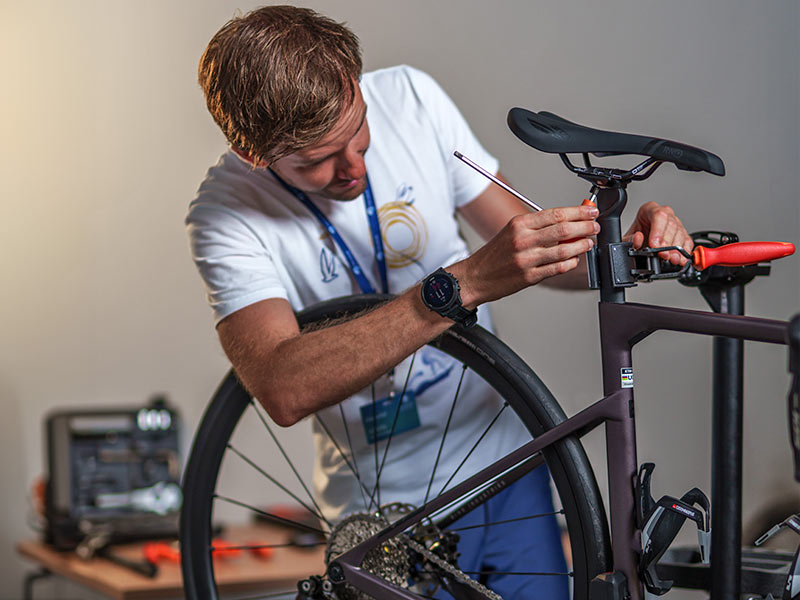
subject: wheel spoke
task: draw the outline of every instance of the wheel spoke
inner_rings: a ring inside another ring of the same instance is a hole
[[[279,449],[285,460],[290,467],[298,481],[305,491],[312,503],[320,514],[322,516],[322,511],[308,488],[289,457],[273,432],[269,424],[256,405],[251,398],[250,403],[262,423]]]
[[[360,483],[361,479],[357,463],[356,456],[354,452],[348,424],[344,414],[343,403],[338,404],[341,419],[345,432],[348,445],[353,462],[353,468],[357,479]],[[366,510],[368,513],[370,506],[367,502],[363,487],[360,484],[359,489]]]
[[[446,424],[438,450],[431,475],[427,487],[425,496],[422,504],[427,503],[441,455],[450,426],[455,407],[460,394],[460,392],[464,377],[466,372],[467,366],[463,364],[462,370],[453,401],[451,405]]]
[[[322,530],[298,521],[291,520],[268,512],[243,502],[215,493],[213,498],[244,508],[275,522],[288,525],[314,533],[318,534],[325,537],[326,533]]]
[[[480,528],[520,521],[544,517],[560,515],[564,514],[564,510],[559,510],[557,511],[549,512],[537,514],[521,517],[487,523],[456,528],[448,528],[448,531],[461,531]]]
[[[573,577],[573,572],[518,572],[496,571],[487,570],[489,571],[464,571],[465,574],[470,575],[509,575],[532,576],[562,576]]]
[[[345,463],[356,478],[361,488],[368,493],[372,503],[375,503],[374,491],[371,493],[366,487],[336,440],[325,423],[319,415],[319,413],[315,413],[314,416],[325,432],[330,440],[334,445]]]
[[[226,546],[218,548],[212,545],[209,550],[215,551],[218,550],[222,551],[231,550],[238,550],[247,551],[265,549],[270,549],[294,547],[299,547],[297,543],[284,543],[282,544],[269,544],[247,545],[236,545]],[[305,547],[318,546],[327,544],[326,540],[305,544],[301,547]]]
[[[389,436],[386,444],[380,466],[376,474],[376,489],[379,485],[380,479],[385,463],[398,419],[401,407],[407,388],[413,368],[416,357],[416,351],[412,356],[411,360],[400,396],[398,402]],[[393,393],[393,387],[390,391],[390,398]],[[377,449],[377,440],[375,437],[375,444]]]
[[[272,598],[286,597],[292,600],[296,597],[297,593],[297,589],[296,588],[292,589],[286,590],[279,592],[273,592],[262,594],[255,596],[249,596],[236,598],[231,600],[266,600]]]
[[[299,497],[266,472],[252,460],[229,443],[228,442],[227,447],[262,475],[285,492],[290,496],[308,511],[320,520],[325,522],[330,528],[332,525],[324,516],[321,512],[313,509],[302,501]]]
[[[371,386],[372,419],[374,466],[376,475],[378,472],[378,454],[377,431],[377,411],[374,381]],[[379,481],[376,476],[374,493],[370,497],[374,498],[375,493],[377,493],[377,509],[380,513],[380,492]],[[394,369],[392,369],[389,375],[390,387],[388,388],[393,391]]]
[[[508,402],[505,402],[501,408],[469,451],[459,465],[452,474],[440,491],[438,495],[441,495],[447,488],[456,475],[466,462],[480,443],[485,437],[504,411],[508,406]]]

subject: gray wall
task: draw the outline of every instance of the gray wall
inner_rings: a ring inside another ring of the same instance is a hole
[[[43,469],[41,419],[48,410],[65,405],[129,404],[144,401],[152,392],[165,391],[181,409],[189,436],[225,367],[181,228],[184,210],[204,172],[225,146],[207,114],[195,78],[196,63],[208,39],[233,12],[256,4],[229,1],[0,2],[0,49],[4,78],[0,88],[2,312],[3,343],[0,358],[2,516],[0,520],[0,597],[16,597],[27,564],[13,556],[13,541],[33,534],[25,522],[29,485]],[[797,240],[800,227],[795,172],[798,162],[798,66],[800,13],[795,0],[541,2],[413,1],[397,3],[350,0],[310,4],[351,25],[363,41],[367,69],[405,62],[429,71],[455,99],[484,143],[500,157],[503,171],[521,190],[546,206],[580,202],[587,187],[563,169],[558,158],[527,149],[506,130],[505,115],[511,105],[553,111],[591,126],[664,136],[710,149],[724,158],[729,174],[724,179],[663,168],[651,182],[631,187],[632,205],[652,199],[673,205],[689,228],[734,229],[745,239]],[[657,460],[655,493],[677,493],[697,484],[709,489],[708,391],[709,341],[661,334],[645,340],[635,358],[641,460]],[[531,363],[572,413],[601,395],[594,293],[568,295],[535,288],[498,303],[495,311],[501,335]],[[784,351],[747,345],[747,410],[746,513],[751,515],[775,497],[798,494],[791,477],[785,418]],[[794,257],[774,264],[772,277],[753,284],[748,292],[749,314],[786,318],[800,307],[800,259]],[[632,290],[630,299],[701,308],[700,296],[671,282]],[[594,435],[587,445],[602,460],[602,438]]]

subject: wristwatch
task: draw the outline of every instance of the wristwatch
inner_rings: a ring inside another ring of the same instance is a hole
[[[424,279],[421,288],[422,300],[426,307],[442,316],[449,318],[466,328],[474,326],[477,322],[477,309],[469,310],[464,307],[460,296],[460,289],[457,279],[443,268],[439,268]]]

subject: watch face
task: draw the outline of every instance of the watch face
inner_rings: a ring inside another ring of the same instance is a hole
[[[423,290],[424,297],[427,304],[433,308],[441,308],[447,306],[452,300],[454,296],[454,288],[452,279],[446,276],[437,274],[432,276],[427,280]]]

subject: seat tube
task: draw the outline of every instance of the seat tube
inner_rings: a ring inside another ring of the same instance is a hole
[[[642,600],[642,589],[638,583],[637,553],[641,548],[641,542],[635,519],[634,484],[638,467],[636,446],[633,387],[633,376],[630,348],[609,347],[603,344],[603,363],[604,395],[621,392],[628,408],[627,413],[617,420],[606,421],[606,437],[609,489],[610,521],[614,555],[613,560],[615,571],[624,573],[627,578],[631,600]],[[613,323],[606,326],[613,327]]]
[[[641,539],[636,527],[634,493],[634,482],[638,467],[636,449],[633,386],[632,355],[630,343],[620,335],[615,335],[615,323],[603,318],[601,311],[600,326],[604,395],[620,392],[629,409],[617,419],[606,421],[606,440],[609,484],[610,522],[614,553],[613,560],[614,570],[625,575],[631,600],[644,600],[643,588],[638,579],[637,553],[641,548]],[[624,288],[614,286],[608,244],[621,242],[620,215],[627,201],[626,190],[622,187],[601,188],[598,194],[597,203],[600,214],[598,221],[601,227],[597,242],[600,283],[601,303],[625,303]]]
[[[601,229],[597,236],[597,254],[600,282],[601,302],[625,302],[624,288],[615,287],[612,272],[609,244],[622,242],[620,216],[627,202],[627,193],[624,187],[616,184],[611,187],[601,187],[597,193],[596,203],[600,213],[597,219]]]

